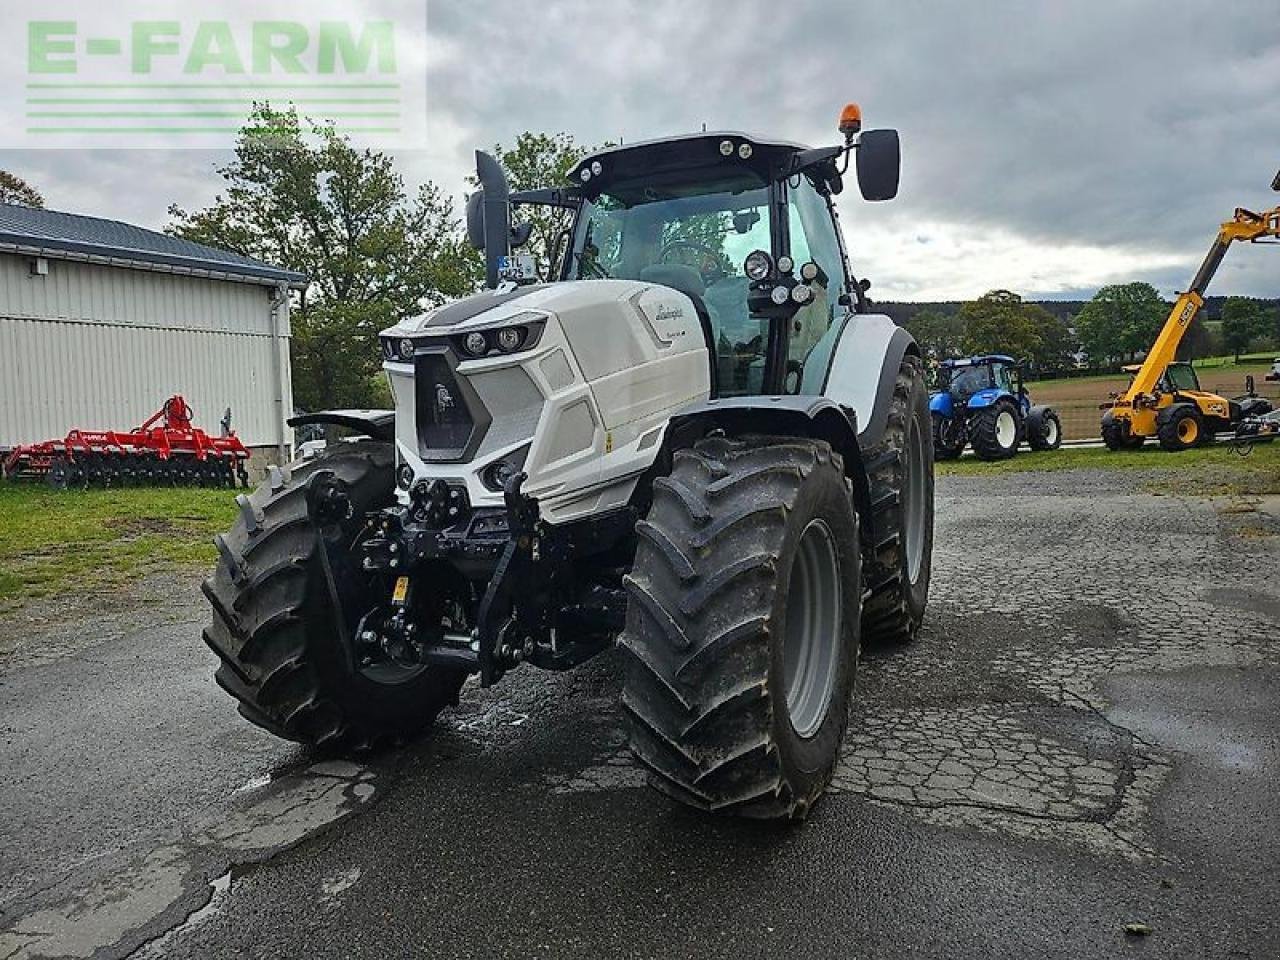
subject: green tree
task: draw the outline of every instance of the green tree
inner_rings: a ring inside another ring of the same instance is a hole
[[[234,159],[219,171],[227,186],[209,208],[191,213],[173,205],[169,233],[305,273],[311,282],[293,311],[291,347],[295,401],[302,408],[370,406],[378,396],[379,330],[476,287],[476,259],[466,253],[450,200],[428,183],[411,197],[386,154],[356,148],[329,125],[304,124],[293,109],[282,112],[257,104],[237,139]]]
[[[1040,345],[1031,351],[1030,358],[1037,376],[1058,373],[1075,367],[1079,342],[1069,324],[1044,307],[1036,304],[1025,304],[1024,313],[1034,324],[1040,339]]]
[[[1270,320],[1263,305],[1253,299],[1233,296],[1226,300],[1222,309],[1222,337],[1225,348],[1234,354],[1237,362],[1241,353],[1247,350],[1250,342],[1254,337],[1267,335]]]
[[[519,135],[510,149],[499,143],[494,146],[492,154],[503,168],[512,192],[567,185],[569,170],[591,150],[575,143],[571,135],[564,133],[547,134],[526,132]],[[541,205],[514,207],[512,214],[512,222],[528,222],[533,228],[525,249],[537,260],[539,268],[545,275],[550,268],[553,253],[563,255],[565,242],[559,238],[570,222],[570,212],[565,209]],[[473,175],[468,182],[475,187],[477,183]],[[559,239],[559,250],[553,250]]]
[[[0,170],[0,203],[35,208],[44,208],[44,199],[40,192],[19,176],[4,170]]]
[[[927,356],[938,360],[961,356],[964,348],[964,321],[955,313],[947,313],[932,309],[923,309],[912,316],[904,325],[915,338]]]
[[[997,353],[1007,354],[1019,360],[1034,356],[1041,347],[1042,339],[1034,316],[1018,294],[1005,290],[993,290],[974,301],[962,303],[958,315],[964,328],[963,350],[970,355]]]
[[[1076,333],[1091,365],[1101,367],[1130,359],[1136,354],[1149,349],[1168,315],[1169,306],[1149,283],[1134,282],[1103,286],[1076,316]]]

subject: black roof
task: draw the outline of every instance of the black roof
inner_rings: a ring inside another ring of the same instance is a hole
[[[306,284],[305,274],[281,269],[251,258],[121,222],[94,217],[0,203],[0,250],[7,246],[34,248],[53,256],[62,253],[130,262],[137,265],[154,265],[173,268],[181,272],[224,274],[249,280],[296,285]]]
[[[708,181],[720,177],[732,179],[751,178],[762,184],[788,175],[797,156],[809,150],[803,144],[758,137],[737,131],[715,131],[656,139],[606,148],[584,157],[569,171],[569,178],[578,192],[592,198],[605,190],[614,191],[624,184],[638,184],[656,189],[694,176],[699,181]]]

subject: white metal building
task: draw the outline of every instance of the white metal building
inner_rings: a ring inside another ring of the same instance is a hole
[[[233,428],[247,446],[285,451],[292,437],[285,421],[292,409],[289,357],[289,291],[305,286],[305,277],[245,257],[115,221],[0,204],[0,447],[60,437],[72,428],[126,430],[141,423],[172,394],[182,394],[194,408],[196,425],[215,434],[227,407],[233,410]]]

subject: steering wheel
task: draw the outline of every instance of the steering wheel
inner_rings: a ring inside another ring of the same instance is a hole
[[[698,257],[697,268],[705,284],[709,285],[712,281],[720,278],[723,274],[720,264],[721,252],[708,244],[684,238],[676,238],[663,245],[658,257],[658,262],[664,264],[674,262],[669,258],[673,252],[681,250],[691,251]],[[685,262],[685,266],[693,266]]]

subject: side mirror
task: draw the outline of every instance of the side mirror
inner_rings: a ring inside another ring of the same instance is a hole
[[[512,225],[510,232],[511,236],[510,243],[511,248],[515,249],[520,247],[527,243],[532,233],[533,228],[533,224],[529,222],[523,222]]]
[[[465,214],[467,238],[469,243],[474,249],[482,251],[485,249],[484,210],[484,190],[477,190],[467,197]]]
[[[900,147],[898,131],[891,129],[863,131],[857,147],[856,168],[861,195],[868,201],[881,201],[893,199],[898,191],[900,167]]]

